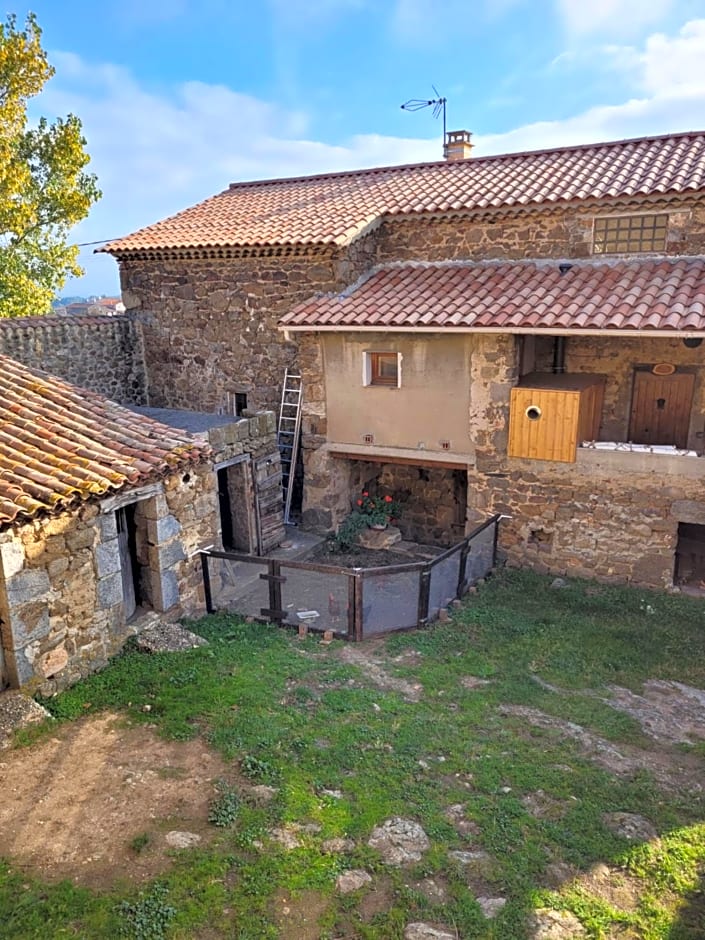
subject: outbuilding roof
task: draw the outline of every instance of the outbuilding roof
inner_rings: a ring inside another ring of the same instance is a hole
[[[484,331],[602,331],[627,333],[636,331],[705,333],[705,260],[700,258],[654,259],[610,263],[558,262],[411,262],[378,267],[343,293],[318,296],[296,306],[279,321],[280,328],[294,331],[333,330]]]
[[[175,250],[196,251],[246,247],[347,245],[381,218],[426,213],[449,213],[508,207],[541,206],[587,200],[683,193],[705,188],[705,131],[470,159],[361,170],[304,177],[232,184],[227,190],[173,216],[106,245],[101,249],[118,257],[147,256]]]
[[[20,518],[61,511],[69,506],[110,492],[156,480],[171,472],[203,460],[209,454],[209,447],[184,433],[133,412],[101,396],[25,366],[6,356],[0,354],[0,526]]]

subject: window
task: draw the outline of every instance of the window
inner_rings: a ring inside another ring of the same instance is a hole
[[[364,364],[363,385],[383,386],[395,388],[400,386],[400,354],[395,352],[366,352],[364,356]]]
[[[665,250],[668,225],[668,216],[664,214],[642,214],[640,215],[598,218],[594,219],[593,240],[593,254],[631,253]]]

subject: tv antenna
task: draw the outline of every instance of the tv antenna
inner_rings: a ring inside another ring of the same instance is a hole
[[[442,113],[443,121],[443,143],[445,148],[446,136],[446,107],[447,99],[440,95],[435,85],[432,85],[436,98],[428,100],[420,99],[411,99],[402,104],[401,109],[414,112],[430,107],[433,108],[433,117],[438,118]]]

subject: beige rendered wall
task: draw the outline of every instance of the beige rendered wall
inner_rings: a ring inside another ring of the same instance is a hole
[[[324,352],[327,413],[327,440],[333,443],[363,444],[364,434],[374,434],[374,446],[418,449],[443,452],[439,441],[448,439],[452,453],[469,455],[473,448],[469,426],[472,338],[462,334],[439,335],[435,334],[364,334],[323,334],[321,338]],[[401,388],[363,386],[363,356],[370,351],[387,351],[401,353]]]

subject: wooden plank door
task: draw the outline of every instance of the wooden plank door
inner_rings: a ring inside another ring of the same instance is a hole
[[[676,373],[662,377],[646,371],[635,371],[629,435],[629,440],[635,443],[659,445],[674,445],[679,448],[686,448],[692,403],[694,383],[694,375],[690,373]]]
[[[132,554],[130,548],[130,535],[127,508],[121,508],[116,511],[116,518],[122,579],[124,608],[126,621],[130,620],[135,613],[137,607]]]
[[[258,538],[258,554],[265,554],[281,543],[285,534],[282,507],[282,471],[279,454],[275,453],[253,461],[253,476]]]

